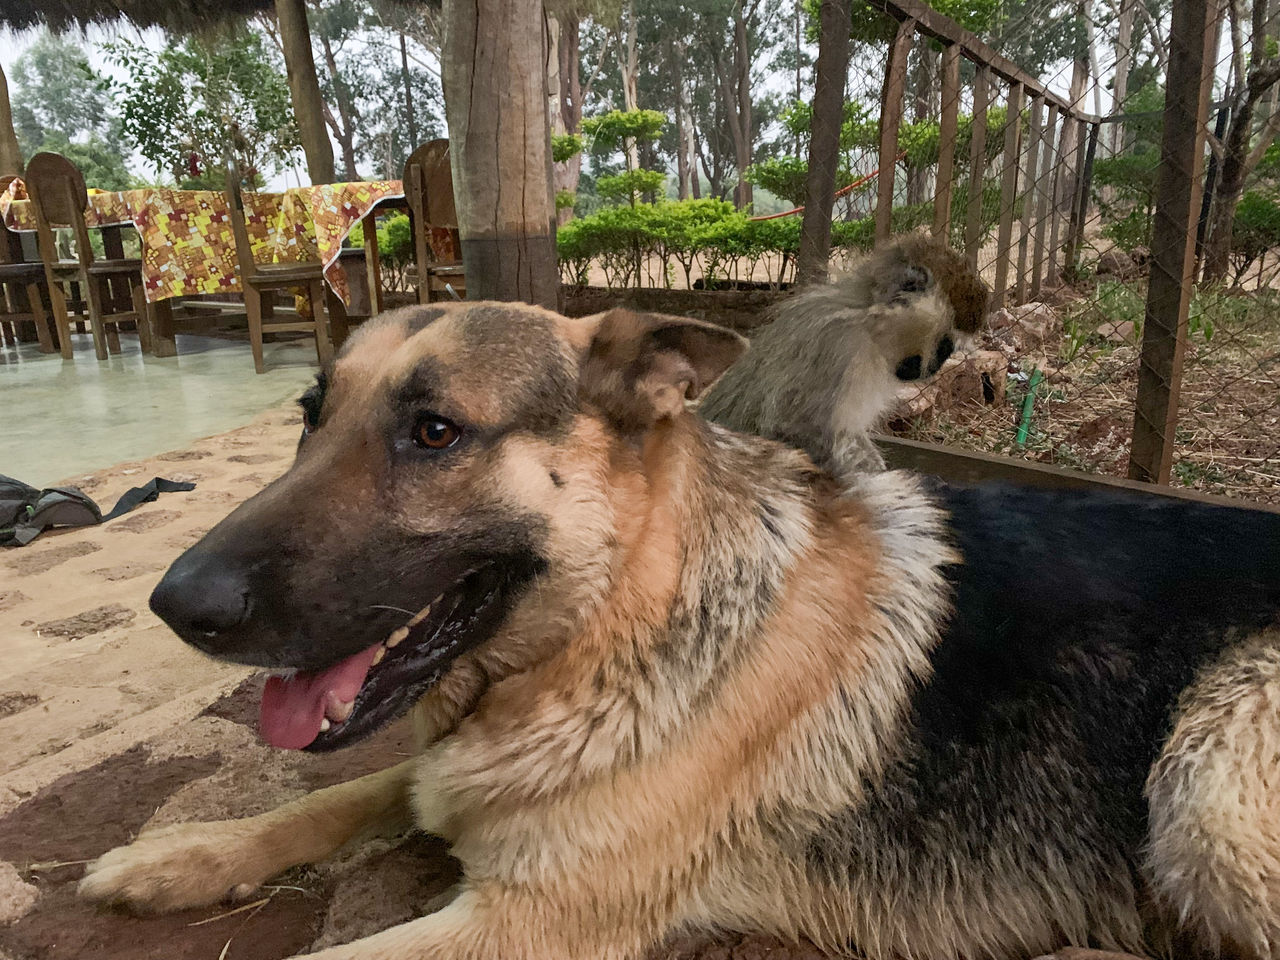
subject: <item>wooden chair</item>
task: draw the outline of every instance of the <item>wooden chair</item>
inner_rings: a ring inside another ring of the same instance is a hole
[[[42,302],[41,284],[44,280],[43,263],[24,260],[18,235],[0,226],[0,336],[6,345],[16,345],[20,340],[27,339],[19,324],[27,322],[34,324],[40,352],[52,354],[56,349]],[[15,176],[0,176],[0,195],[6,191]]]
[[[97,358],[104,361],[110,353],[120,353],[119,328],[121,323],[135,322],[143,353],[150,353],[150,326],[141,272],[142,260],[122,257],[98,260],[95,256],[84,217],[88,196],[83,177],[71,161],[55,153],[37,153],[28,163],[24,179],[37,222],[37,240],[62,356],[69,359],[72,355],[67,300],[62,284],[78,283],[84,295]],[[68,260],[59,258],[53,225],[68,225],[73,233],[75,258]],[[107,313],[103,303],[114,307],[111,285],[113,280],[127,284],[131,309]]]
[[[449,229],[455,256],[460,255],[461,247],[453,189],[448,139],[436,139],[418,147],[408,158],[402,178],[410,214],[414,239],[415,266],[418,278],[418,303],[451,298],[446,283],[464,298],[466,288],[465,275],[461,259],[442,261],[433,256],[428,238],[431,227]]]
[[[332,358],[334,341],[340,344],[346,323],[345,309],[338,297],[329,295],[323,276],[323,265],[320,261],[282,264],[259,264],[254,261],[246,227],[242,186],[242,173],[234,159],[228,159],[226,171],[227,181],[226,194],[246,308],[252,352],[257,373],[264,373],[263,338],[266,333],[297,331],[310,332],[314,334],[319,362],[324,365]],[[305,288],[313,319],[288,322],[272,321],[273,293],[292,288]],[[331,341],[325,303],[333,319],[335,339]]]

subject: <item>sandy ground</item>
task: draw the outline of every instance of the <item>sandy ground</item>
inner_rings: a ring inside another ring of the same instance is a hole
[[[73,896],[85,862],[152,824],[253,815],[308,791],[392,765],[409,753],[409,735],[403,724],[391,726],[355,749],[322,756],[273,750],[259,743],[255,729],[260,680],[241,668],[213,662],[180,643],[147,608],[147,597],[167,565],[239,502],[253,494],[288,467],[299,428],[296,406],[288,403],[268,412],[247,426],[198,441],[189,448],[67,479],[108,506],[125,490],[157,475],[197,483],[191,492],[167,494],[106,525],[47,533],[26,547],[0,551],[0,631],[8,667],[0,684],[0,957],[4,960],[272,960],[351,940],[421,914],[456,879],[456,867],[439,841],[415,834],[400,842],[372,841],[333,862],[294,870],[265,890],[250,909],[213,908],[160,917],[137,917],[87,906]],[[757,938],[673,941],[654,955],[667,960],[796,960],[818,956],[811,947],[788,946]]]

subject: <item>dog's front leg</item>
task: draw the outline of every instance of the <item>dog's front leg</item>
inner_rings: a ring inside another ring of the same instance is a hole
[[[378,773],[317,791],[259,816],[236,820],[181,824],[142,831],[133,843],[109,851],[88,866],[77,891],[89,900],[120,903],[140,911],[165,911],[210,904],[231,897],[245,897],[265,881],[292,866],[324,859],[357,837],[378,832],[400,831],[411,825],[408,786],[414,760]]]
[[[657,936],[644,937],[639,923],[632,923],[614,909],[606,919],[598,915],[599,901],[587,909],[587,895],[578,907],[556,900],[566,891],[558,891],[555,899],[547,892],[517,891],[487,884],[468,884],[449,905],[434,913],[353,942],[293,960],[634,960]]]

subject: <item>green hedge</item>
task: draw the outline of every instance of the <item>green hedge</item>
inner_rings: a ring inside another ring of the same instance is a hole
[[[799,250],[801,219],[798,215],[765,220],[752,220],[725,200],[699,199],[603,208],[595,214],[569,221],[558,229],[557,242],[562,274],[567,283],[586,284],[591,263],[599,263],[610,287],[642,286],[645,266],[654,257],[661,263],[661,283],[669,288],[680,274],[688,286],[692,281],[694,267],[699,260],[707,280],[749,277],[764,260],[780,257],[781,263],[770,282],[783,283]],[[832,223],[832,245],[837,248],[868,249],[874,244],[874,218]],[[932,223],[932,202],[894,208],[892,229],[897,234]],[[983,185],[983,232],[988,232],[999,216],[999,184],[992,179]],[[952,198],[952,243],[961,245],[968,193],[961,184]]]

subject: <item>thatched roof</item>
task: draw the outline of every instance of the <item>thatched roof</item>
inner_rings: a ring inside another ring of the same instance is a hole
[[[125,19],[141,26],[159,26],[181,32],[192,31],[241,18],[272,8],[273,0],[150,0],[29,0],[0,0],[0,25],[18,29],[44,24],[56,31]]]

